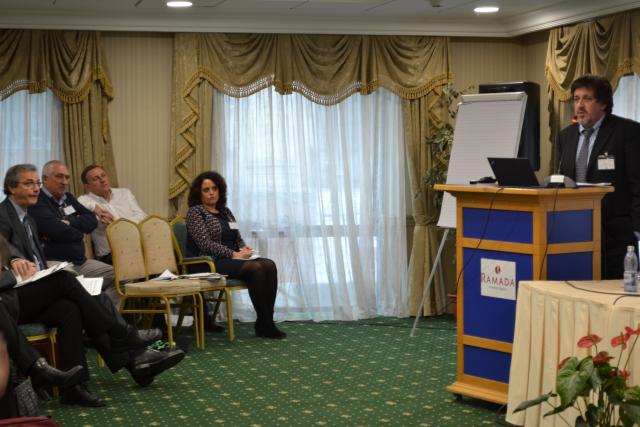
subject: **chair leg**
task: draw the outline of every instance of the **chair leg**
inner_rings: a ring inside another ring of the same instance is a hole
[[[194,294],[194,305],[193,309],[194,317],[194,327],[196,335],[197,341],[195,342],[199,343],[199,348],[204,349],[205,345],[204,328],[204,311],[203,307],[204,303],[204,299],[201,293]]]
[[[165,308],[165,319],[167,327],[167,340],[170,346],[174,346],[175,344],[173,337],[173,332],[171,314],[171,308],[170,303],[167,298],[162,297],[163,302],[164,300]]]
[[[49,332],[49,342],[50,362],[52,367],[57,367],[56,352],[56,332],[53,328]],[[52,389],[53,397],[58,397],[59,393],[59,389],[56,385]]]
[[[232,311],[232,305],[231,290],[227,288],[224,289],[225,295],[226,306],[227,310],[228,336],[229,341],[233,341],[235,338],[233,318]]]

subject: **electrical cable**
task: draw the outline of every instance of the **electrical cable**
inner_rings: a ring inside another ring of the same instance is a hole
[[[538,280],[542,280],[542,274],[547,257],[547,254],[549,246],[549,236],[553,234],[553,230],[555,222],[556,205],[558,194],[560,187],[557,187],[554,196],[552,211],[552,218],[550,226],[545,241],[546,241],[544,253],[541,262],[541,264],[538,276]]]

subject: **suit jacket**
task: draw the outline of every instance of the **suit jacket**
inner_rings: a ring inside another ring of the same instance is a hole
[[[33,250],[26,231],[18,216],[16,211],[9,198],[6,198],[0,205],[0,233],[6,239],[9,244],[9,250],[12,258],[22,258],[32,260],[32,257],[27,255],[32,253]],[[13,317],[17,318],[19,309],[17,295],[13,287],[16,284],[15,275],[4,266],[0,266],[0,297],[3,301]],[[37,241],[37,225],[33,219],[27,214],[26,219],[29,223],[33,233]],[[45,259],[39,242],[37,242],[41,258]]]
[[[615,188],[615,192],[606,194],[602,202],[602,213],[603,231],[612,235],[619,241],[623,240],[632,244],[636,240],[632,231],[640,231],[640,123],[613,115],[607,115],[603,120],[592,149],[588,164],[587,177],[587,182],[610,182]],[[556,145],[560,161],[559,168],[560,173],[575,179],[575,164],[579,135],[579,124],[572,124],[561,131],[558,136]],[[615,170],[598,170],[598,156],[606,154],[614,156]]]
[[[44,245],[44,255],[47,260],[68,261],[81,266],[86,260],[84,242],[84,234],[90,234],[97,226],[97,220],[95,214],[82,205],[71,193],[66,193],[66,204],[73,207],[75,212],[69,215],[63,214],[55,200],[54,200],[41,191],[36,205],[29,208],[29,213],[37,223],[40,238]],[[69,221],[69,225],[65,224],[63,220]]]

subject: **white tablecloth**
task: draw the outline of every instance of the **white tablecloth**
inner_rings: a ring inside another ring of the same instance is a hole
[[[577,348],[577,341],[586,334],[595,334],[604,339],[598,345],[598,351],[606,351],[616,358],[610,362],[615,363],[620,353],[620,347],[611,348],[611,338],[620,334],[626,325],[637,329],[640,319],[640,294],[625,294],[622,289],[622,280],[610,281],[577,281],[568,283],[552,281],[520,281],[517,300],[515,332],[509,382],[507,421],[516,425],[535,426],[566,426],[558,416],[541,417],[552,408],[544,404],[513,415],[513,410],[522,402],[554,390],[558,363],[568,356],[584,357],[589,354],[589,350]],[[640,384],[640,349],[636,348],[634,355],[627,368],[631,373],[629,380],[632,384]],[[566,410],[562,416],[573,425],[577,413]],[[627,350],[622,357],[626,361]]]

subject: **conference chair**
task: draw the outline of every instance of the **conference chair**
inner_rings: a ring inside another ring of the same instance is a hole
[[[198,301],[200,297],[198,287],[165,286],[168,284],[150,281],[139,228],[134,222],[124,219],[118,219],[108,226],[106,232],[112,255],[116,289],[122,297],[119,310],[123,314],[153,315],[162,313],[165,317],[168,343],[174,344],[171,311],[173,304],[181,298],[190,298],[194,301]],[[200,331],[195,318],[194,330],[196,342],[200,343]]]
[[[213,258],[208,256],[186,257],[187,249],[187,231],[184,217],[178,216],[170,222],[172,233],[174,251],[178,259],[178,264],[183,274],[187,274],[189,266],[198,265],[202,265],[211,272],[216,272],[215,266]],[[224,302],[226,304],[227,318],[227,328],[229,341],[233,341],[235,337],[232,306],[232,297],[231,292],[240,290],[247,289],[247,285],[242,280],[228,279],[223,287],[217,293],[213,292],[209,295],[205,294],[205,301],[215,302],[214,311],[212,315],[214,320],[219,310],[220,303]]]
[[[173,248],[171,227],[168,221],[156,215],[151,215],[138,224],[142,241],[142,245],[147,273],[150,277],[159,275],[167,270],[176,275],[179,274]],[[190,309],[193,316],[193,323],[197,333],[197,346],[204,349],[204,342],[203,299],[201,294],[197,292],[197,298],[191,299],[183,298],[179,306],[179,316],[176,328],[179,331],[182,325],[185,313]],[[213,288],[208,284],[202,285],[200,281],[192,283],[196,283],[207,288]]]
[[[53,367],[57,367],[56,348],[56,336],[57,330],[54,328],[49,328],[45,325],[41,323],[28,323],[19,325],[20,330],[26,338],[28,342],[34,345],[42,344],[46,347],[49,364]],[[53,393],[54,397],[58,397],[58,387],[53,387]]]

